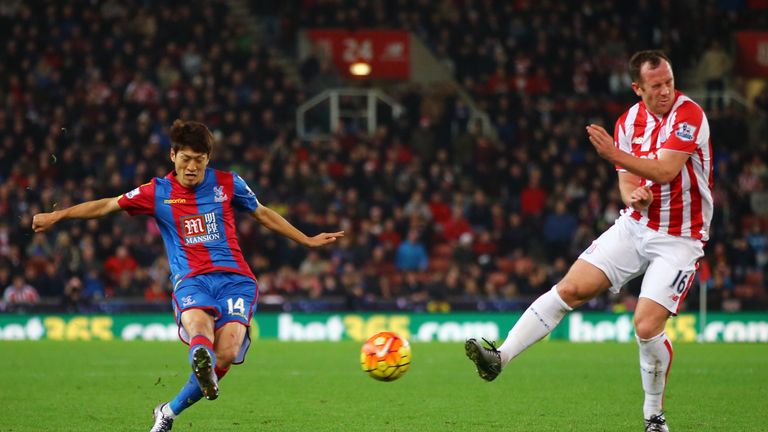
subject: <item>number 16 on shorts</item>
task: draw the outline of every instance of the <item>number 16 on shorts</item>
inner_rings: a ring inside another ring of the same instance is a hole
[[[683,294],[692,281],[695,272],[684,272],[683,270],[679,270],[673,281],[670,285],[670,288],[673,288],[679,295]]]

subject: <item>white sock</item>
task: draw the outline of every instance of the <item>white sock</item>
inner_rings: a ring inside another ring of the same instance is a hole
[[[637,338],[639,346],[640,358],[640,369],[643,389],[645,393],[644,405],[643,406],[644,416],[647,420],[652,416],[661,414],[663,410],[663,400],[667,376],[672,360],[672,346],[665,333],[663,332],[658,335],[649,339],[645,339]]]
[[[171,404],[167,403],[162,406],[161,411],[164,414],[162,415],[168,416],[172,418],[176,418],[176,414],[171,410],[170,405]]]
[[[546,336],[556,327],[567,312],[573,310],[560,297],[554,285],[551,290],[541,296],[527,309],[509,332],[506,339],[499,349],[503,367],[523,351]]]

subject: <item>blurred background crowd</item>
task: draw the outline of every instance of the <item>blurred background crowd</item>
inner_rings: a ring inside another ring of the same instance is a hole
[[[727,102],[721,90],[740,91],[741,79],[733,70],[732,36],[735,30],[768,28],[767,9],[747,9],[741,1],[476,1],[292,0],[280,2],[71,0],[64,2],[0,1],[0,286],[3,310],[103,311],[170,307],[169,270],[158,228],[152,219],[118,214],[98,220],[64,222],[48,233],[31,233],[31,215],[103,197],[116,196],[171,170],[168,129],[175,118],[198,120],[210,126],[217,139],[212,166],[240,173],[260,199],[308,234],[343,229],[348,233],[334,248],[310,251],[268,232],[244,214],[238,217],[239,242],[259,282],[262,308],[301,310],[517,310],[554,284],[583,249],[614,221],[622,207],[613,166],[597,157],[586,138],[583,126],[594,121],[612,130],[615,119],[638,98],[631,92],[626,60],[636,49],[661,48],[671,56],[680,90],[704,89],[700,100],[710,121],[714,154],[715,214],[705,257],[686,307],[698,308],[698,287],[707,285],[709,309],[731,311],[768,308],[765,285],[768,268],[768,165],[768,85],[745,105]],[[387,92],[405,108],[402,116],[383,121],[370,136],[351,124],[327,140],[302,140],[296,134],[296,108],[323,88],[370,83],[346,83],[317,52],[299,59],[295,48],[298,28],[403,28],[422,40],[459,85],[492,120],[492,134],[470,119],[470,109],[451,86],[387,83]],[[585,307],[598,310],[633,310],[638,288],[632,283],[620,295],[599,297]],[[265,31],[255,35],[232,7],[243,6]]]

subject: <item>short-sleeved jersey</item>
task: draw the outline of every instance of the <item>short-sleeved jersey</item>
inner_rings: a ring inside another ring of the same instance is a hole
[[[653,203],[641,212],[627,207],[632,218],[654,230],[671,235],[695,238],[706,242],[713,211],[712,186],[712,160],[709,124],[701,107],[682,93],[676,92],[672,110],[661,118],[650,112],[642,101],[634,105],[619,118],[614,129],[615,145],[620,149],[640,158],[656,159],[661,149],[688,153],[690,156],[677,176],[667,184],[659,184],[644,178],[641,185],[649,187],[653,195]],[[617,165],[617,171],[626,171]]]
[[[214,272],[228,272],[241,274],[256,279],[243,257],[236,235],[234,210],[253,212],[260,205],[255,195],[242,178],[233,172],[226,172],[207,168],[203,182],[191,190],[179,184],[173,171],[163,178],[157,178],[121,196],[118,201],[120,207],[131,215],[153,215],[157,221],[166,249],[172,274],[171,279],[175,288],[180,281],[189,277]]]

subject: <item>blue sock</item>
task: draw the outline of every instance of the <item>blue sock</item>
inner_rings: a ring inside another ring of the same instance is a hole
[[[168,403],[175,416],[179,414],[184,410],[201,399],[203,395],[195,376],[192,372],[188,381],[175,398]],[[226,375],[230,368],[222,369],[216,366],[215,371],[218,379],[222,379]]]
[[[173,400],[169,401],[169,406],[175,415],[179,415],[184,410],[198,401],[203,397],[203,393],[195,376],[192,372],[188,380]],[[200,335],[191,338],[188,359],[191,366],[193,359],[193,354],[196,349],[203,346],[209,353],[212,359],[214,369],[216,364],[216,358],[212,343],[207,337]]]
[[[192,373],[187,382],[182,388],[175,398],[168,403],[175,415],[179,415],[184,410],[201,399],[203,395],[194,373]]]

